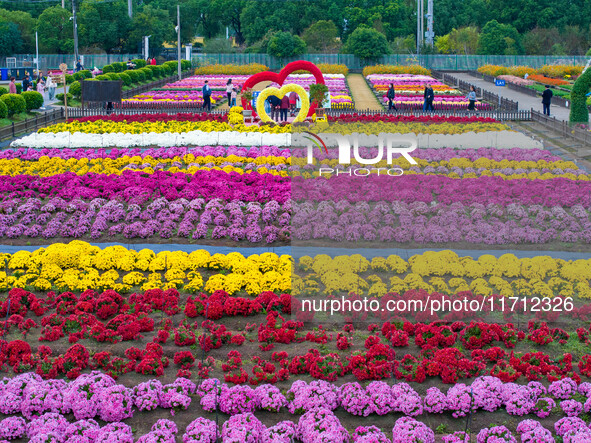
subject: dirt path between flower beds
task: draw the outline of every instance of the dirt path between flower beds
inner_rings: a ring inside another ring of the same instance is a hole
[[[255,91],[261,91],[267,87],[272,83],[268,81],[266,81],[258,84],[252,89]],[[224,102],[223,104],[216,108],[216,110],[223,110],[228,111],[229,107],[227,102]],[[240,98],[238,96],[237,101],[238,106],[239,104]]]
[[[349,74],[347,77],[347,81],[354,101],[356,110],[363,110],[382,111],[383,109],[376,97],[367,84],[364,78],[361,74]]]

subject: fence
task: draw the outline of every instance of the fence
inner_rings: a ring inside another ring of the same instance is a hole
[[[125,62],[131,59],[143,58],[142,54],[93,54],[87,55],[81,54],[84,58],[84,67],[91,70],[95,67],[101,68],[105,65],[115,62]],[[49,68],[53,69],[57,69],[61,63],[66,63],[70,69],[73,69],[76,61],[72,54],[39,54],[39,69],[44,70]],[[16,67],[25,67],[36,68],[37,64],[34,62],[35,54],[20,54],[11,56],[16,58]],[[6,60],[7,57],[0,57],[0,67],[7,67]]]
[[[585,147],[591,147],[591,131],[574,126],[571,127],[568,122],[557,119],[553,117],[549,117],[532,109],[531,111],[532,121],[539,123],[551,130],[559,134],[564,138],[570,138],[575,140],[580,143]],[[589,153],[585,154],[589,156]]]
[[[306,60],[315,63],[345,64],[351,70],[360,70],[364,67],[379,64],[407,65],[419,64],[430,69],[437,70],[461,71],[474,70],[485,64],[493,64],[505,66],[526,65],[536,68],[549,64],[586,65],[587,58],[583,56],[517,56],[495,55],[430,55],[394,54],[370,61],[360,59],[350,54],[306,54],[296,57],[279,59],[266,54],[258,54],[242,53],[240,54],[194,54],[192,58],[193,64],[199,66],[215,64],[239,64],[258,63],[263,64],[274,70],[280,69],[289,62],[296,60]]]
[[[515,112],[513,111],[518,111],[518,102],[507,99],[483,89],[479,87],[475,87],[476,95],[501,110]],[[441,73],[437,71],[433,71],[434,77],[439,78],[446,84],[455,87],[463,92],[467,93],[470,89],[471,83],[460,80],[449,74]]]
[[[0,128],[0,141],[9,138],[13,138],[20,134],[37,130],[37,129],[56,123],[64,118],[64,109],[56,109],[38,115],[33,118],[29,118],[19,122],[13,122],[11,125]]]
[[[331,109],[325,111],[326,116],[337,117],[343,115],[355,113],[357,114],[372,115],[417,116],[415,117],[428,116],[453,117],[464,117],[477,115],[464,110],[437,110],[429,112],[425,111],[408,110],[392,112],[377,110],[361,110],[357,109],[353,111],[349,110],[341,110]],[[501,121],[531,121],[531,114],[529,110],[514,111],[502,110],[496,110],[494,111],[477,112],[478,117],[487,118],[492,118]]]

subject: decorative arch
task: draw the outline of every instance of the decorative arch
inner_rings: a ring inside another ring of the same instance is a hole
[[[325,84],[324,78],[319,68],[312,62],[300,60],[287,64],[278,74],[270,71],[265,71],[257,73],[248,78],[243,85],[243,89],[252,88],[259,83],[265,81],[269,81],[277,83],[281,87],[288,75],[296,71],[303,70],[310,72],[315,78],[317,84]],[[241,96],[241,104],[244,109],[252,109],[252,106]],[[311,116],[315,113],[316,105],[312,103],[308,112],[308,116]]]

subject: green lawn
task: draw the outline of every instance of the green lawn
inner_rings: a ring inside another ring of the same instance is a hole
[[[8,126],[12,124],[14,121],[14,123],[18,122],[23,121],[28,118],[34,118],[39,113],[31,112],[23,112],[25,113],[16,114],[9,118],[0,119],[0,127]]]

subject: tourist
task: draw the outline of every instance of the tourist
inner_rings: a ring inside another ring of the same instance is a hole
[[[393,108],[393,110],[397,111],[397,109],[394,103],[395,95],[395,89],[393,83],[390,83],[390,88],[389,88],[387,93],[388,103],[388,109],[390,112]]]
[[[227,81],[226,86],[226,91],[228,103],[231,107],[231,97],[234,86],[232,83],[232,79],[230,77]]]
[[[433,105],[434,97],[434,91],[431,85],[428,85],[426,89],[425,95],[425,110],[428,111],[433,111],[434,109]]]
[[[84,68],[82,64],[81,59],[78,59],[76,63],[75,71],[78,72],[84,69]]]
[[[136,66],[133,62],[131,58],[129,58],[129,59],[126,65],[127,65],[127,69],[130,70],[135,69],[135,65]]]
[[[48,93],[48,100],[51,101],[54,99],[57,85],[56,84],[53,80],[51,76],[47,77],[46,86]]]
[[[235,107],[236,105],[237,96],[237,92],[236,88],[232,88],[231,97],[230,95],[231,101],[231,107]]]
[[[211,109],[211,93],[212,93],[211,89],[208,84],[208,80],[205,80],[204,85],[202,89],[203,99],[204,100],[203,105],[203,110],[207,109],[209,112]]]
[[[157,62],[155,57],[153,58],[152,59],[150,64],[153,66],[157,65]]]
[[[269,97],[269,101],[271,106],[271,119],[278,121],[280,112],[280,107],[282,102],[283,101],[276,96],[273,95]]]
[[[287,121],[287,112],[289,108],[289,98],[287,95],[283,95],[285,96],[281,99],[280,110],[280,120],[283,121]]]
[[[17,92],[17,90],[15,82],[15,77],[11,77],[10,79],[9,88],[9,93],[14,94],[18,93]]]
[[[289,95],[290,114],[291,116],[295,116],[295,112],[297,101],[297,93],[295,92],[291,92]]]
[[[553,96],[553,92],[550,90],[550,86],[546,85],[542,95],[543,113],[548,116],[550,116],[550,109],[551,101]]]
[[[28,74],[26,74],[22,82],[22,92],[28,91],[31,83]]]
[[[471,84],[470,89],[470,90],[465,99],[469,101],[468,110],[469,111],[476,111],[475,104],[476,100],[476,96],[475,87]]]

